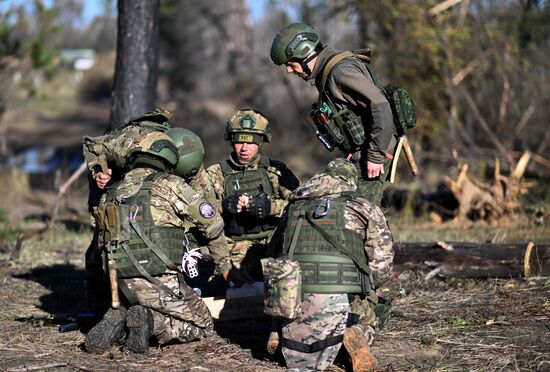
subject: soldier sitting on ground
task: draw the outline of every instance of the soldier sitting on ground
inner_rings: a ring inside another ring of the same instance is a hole
[[[253,279],[261,281],[262,277],[259,259],[265,256],[265,250],[273,231],[278,224],[290,194],[300,182],[284,163],[269,158],[261,154],[263,143],[272,141],[267,118],[257,111],[247,109],[237,111],[226,124],[225,139],[231,143],[232,151],[229,158],[209,167],[207,171],[210,183],[209,192],[215,194],[218,207],[222,209],[225,223],[225,231],[231,250],[231,259],[234,266],[251,275]]]
[[[101,353],[114,343],[124,341],[124,349],[138,353],[147,353],[151,335],[160,345],[175,342],[188,342],[210,336],[213,331],[213,320],[205,304],[195,291],[186,284],[184,275],[192,277],[197,275],[198,239],[207,240],[210,251],[225,252],[217,263],[225,267],[220,269],[226,279],[229,273],[227,244],[223,231],[223,220],[216,208],[205,199],[202,193],[193,189],[181,178],[171,174],[178,165],[178,149],[170,137],[160,132],[152,132],[147,134],[132,148],[127,151],[131,169],[120,182],[110,185],[94,212],[98,225],[100,247],[107,252],[110,270],[115,269],[118,277],[117,283],[124,296],[124,304],[131,305],[127,312],[124,306],[109,309],[99,323],[87,333],[85,345],[87,350],[94,353]]]
[[[329,163],[325,172],[317,174],[293,192],[289,199],[288,209],[272,240],[272,248],[279,259],[271,261],[264,260],[264,274],[269,276],[267,264],[283,263],[282,259],[298,262],[301,269],[301,290],[294,296],[297,300],[295,318],[282,323],[280,345],[288,368],[294,370],[323,370],[332,365],[343,342],[351,357],[354,371],[375,371],[376,362],[369,349],[374,339],[375,331],[383,325],[389,315],[383,299],[376,296],[376,289],[388,278],[391,271],[394,254],[392,244],[392,235],[381,209],[357,194],[357,171],[352,163],[344,159],[336,159]],[[293,293],[291,284],[280,291],[268,286],[268,293],[272,295]],[[273,348],[277,343],[276,334],[272,334],[268,347]],[[277,280],[267,277],[265,282],[276,285]]]

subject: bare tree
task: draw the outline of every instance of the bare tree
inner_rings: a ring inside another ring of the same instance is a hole
[[[160,0],[118,0],[118,9],[117,54],[112,99],[110,125],[112,129],[118,128],[132,116],[141,114],[153,108],[156,97],[156,89],[158,77],[159,6]]]

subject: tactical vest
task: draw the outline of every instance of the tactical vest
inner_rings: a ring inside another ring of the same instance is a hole
[[[284,233],[283,250],[283,257],[298,261],[302,271],[302,293],[367,293],[371,291],[373,282],[370,269],[368,265],[361,236],[354,231],[346,228],[344,216],[346,202],[357,196],[355,193],[347,193],[335,198],[328,197],[320,199],[298,201],[290,205],[288,213],[288,222]]]
[[[256,169],[243,171],[234,169],[227,160],[220,162],[221,169],[224,179],[224,196],[228,197],[234,194],[243,194],[252,195],[264,192],[270,197],[274,197],[274,189],[268,175],[267,169],[270,163],[269,158],[262,156]],[[262,220],[258,220],[250,215],[241,213],[235,215],[223,213],[225,228],[225,235],[236,241],[259,239],[269,236],[279,222],[279,218],[273,216],[269,216]]]
[[[416,124],[416,104],[408,92],[404,89],[390,85],[382,86],[370,63],[370,50],[347,51],[338,53],[331,57],[323,68],[318,101],[311,113],[314,122],[322,127],[322,131],[329,139],[329,145],[335,145],[347,154],[358,150],[366,138],[362,118],[351,110],[347,109],[338,110],[330,98],[325,89],[326,82],[331,71],[335,65],[344,59],[351,56],[355,57],[363,62],[375,85],[387,99],[391,108],[395,128],[398,134],[402,135],[406,129],[414,128]]]
[[[195,237],[194,229],[191,223],[183,227],[155,227],[151,212],[151,188],[154,182],[162,173],[155,173],[146,177],[139,191],[133,195],[127,196],[117,189],[124,180],[111,186],[107,189],[107,203],[97,208],[96,213],[100,235],[100,241],[106,249],[111,268],[115,266],[119,278],[131,278],[142,277],[173,294],[164,285],[154,278],[169,271],[181,273],[180,266],[185,247],[191,249],[199,246]]]

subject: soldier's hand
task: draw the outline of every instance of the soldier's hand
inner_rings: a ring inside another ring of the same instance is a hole
[[[251,197],[251,200],[249,204],[249,213],[257,218],[261,220],[265,218],[270,214],[271,210],[271,201],[266,193],[261,193]]]
[[[367,174],[368,178],[374,178],[378,177],[382,174],[384,174],[384,164],[379,164],[368,161],[367,162]]]
[[[250,204],[249,205],[250,197],[246,195],[241,195],[239,198],[238,204],[237,206],[238,212],[240,212],[244,209],[248,209]]]
[[[108,168],[110,169],[107,169],[107,173],[100,172],[96,173],[95,179],[97,187],[100,189],[104,189],[107,185],[111,179],[112,173],[112,169]]]
[[[239,199],[239,195],[235,194],[234,194],[222,200],[222,209],[226,212],[231,214],[235,214],[240,212],[239,208],[238,207]]]

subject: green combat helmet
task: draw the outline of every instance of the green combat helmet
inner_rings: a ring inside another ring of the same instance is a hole
[[[163,132],[150,132],[143,137],[135,147],[131,148],[128,152],[128,156],[132,165],[143,164],[166,170],[170,170],[175,168],[178,162],[178,149],[171,138]]]
[[[204,147],[201,138],[196,133],[184,128],[173,128],[165,132],[174,142],[178,149],[179,160],[177,166],[174,171],[175,175],[188,179],[189,179],[195,176],[199,170],[203,162],[204,154]]]
[[[269,143],[271,140],[271,135],[267,118],[257,111],[250,109],[246,109],[237,111],[226,124],[225,135],[225,140],[230,141],[233,143],[254,143],[260,146],[265,142]]]
[[[320,45],[320,35],[315,29],[308,25],[303,23],[292,23],[283,28],[276,36],[273,40],[270,52],[272,61],[277,65],[282,65],[290,60],[303,61],[307,63],[304,59]]]

